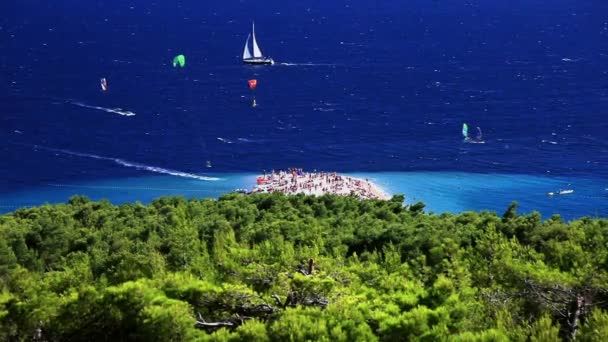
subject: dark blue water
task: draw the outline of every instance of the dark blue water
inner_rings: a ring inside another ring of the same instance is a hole
[[[534,179],[537,195],[563,188],[581,188],[566,202],[535,200],[525,208],[545,213],[566,212],[566,216],[608,215],[608,48],[608,3],[604,1],[442,1],[252,1],[60,1],[27,0],[0,5],[0,102],[0,198],[6,207],[63,200],[73,192],[105,197],[118,202],[140,197],[143,201],[166,192],[137,193],[138,179],[152,189],[177,189],[166,185],[176,172],[230,179],[227,175],[296,166],[307,168],[391,175],[387,184],[402,184],[408,176],[429,187],[411,189],[398,186],[392,191],[416,191],[408,196],[433,202],[440,192],[466,199],[462,205],[435,205],[436,210],[502,209],[512,200],[525,201],[529,188],[518,184],[517,179]],[[242,66],[240,56],[253,19],[261,50],[278,62],[272,67]],[[478,202],[488,192],[471,193],[467,182],[443,182],[463,174],[495,190],[498,180],[483,175],[501,175],[510,180],[512,191],[493,193],[492,201]],[[483,128],[486,144],[464,144],[459,133],[463,122]],[[90,192],[99,183],[116,182],[132,191],[128,197],[112,191]],[[171,59],[182,52],[188,61],[185,69],[173,69]],[[118,107],[137,114],[128,117],[104,110]],[[246,85],[250,77],[259,80],[254,95]],[[109,92],[100,92],[99,78],[108,78]],[[154,178],[158,186],[150,186],[150,176],[159,171],[166,176]],[[259,107],[251,108],[252,95],[256,97]],[[58,184],[84,186],[58,189]]]

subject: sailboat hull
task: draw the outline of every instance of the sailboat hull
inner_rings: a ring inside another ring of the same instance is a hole
[[[261,57],[263,58],[255,58],[243,59],[243,63],[245,64],[256,65],[272,65],[274,64],[274,60],[271,58],[265,58]]]

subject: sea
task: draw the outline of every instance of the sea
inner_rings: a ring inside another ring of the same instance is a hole
[[[0,212],[11,212],[21,207],[65,202],[76,193],[118,204],[139,201],[145,204],[160,196],[179,195],[189,198],[214,198],[238,188],[252,189],[257,174],[293,167],[338,172],[371,179],[391,194],[405,194],[407,204],[423,201],[427,212],[435,213],[489,210],[501,215],[513,201],[519,202],[519,213],[540,212],[544,220],[557,213],[567,220],[585,216],[608,217],[608,1],[591,0],[509,0],[422,0],[400,1],[345,0],[322,1],[246,0],[153,0],[63,1],[22,0],[1,2],[0,17]],[[273,66],[250,66],[242,64],[243,47],[254,22],[257,41],[263,53],[277,61]],[[464,143],[461,129],[466,122],[472,135],[481,130],[485,144]],[[186,67],[172,67],[173,56],[184,54]],[[107,79],[107,92],[100,89],[100,78]],[[248,88],[249,79],[257,79],[257,89]],[[575,190],[560,196],[559,190]]]

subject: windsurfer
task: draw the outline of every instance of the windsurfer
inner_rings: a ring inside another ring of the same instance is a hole
[[[480,127],[476,127],[477,129],[477,136],[474,138],[469,136],[468,131],[468,126],[465,122],[463,125],[462,132],[464,138],[464,142],[467,143],[485,143],[485,142],[482,137],[482,133]]]

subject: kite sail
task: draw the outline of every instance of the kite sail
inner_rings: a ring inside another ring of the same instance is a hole
[[[101,78],[100,81],[100,85],[103,92],[107,91],[108,90],[108,86],[106,78]]]
[[[481,139],[482,141],[482,132],[480,128],[481,127],[476,127],[477,129],[477,135],[476,139],[480,141]]]
[[[468,139],[469,138],[468,133],[468,125],[465,123],[463,123],[462,132],[463,137],[466,139]]]
[[[186,63],[184,55],[181,54],[176,56],[173,59],[173,67],[177,67],[178,65],[182,68],[184,67]]]

